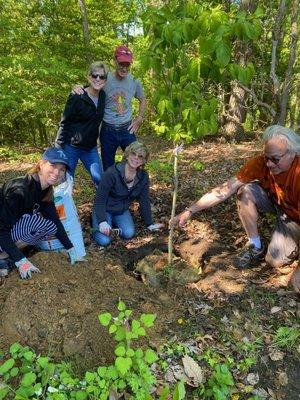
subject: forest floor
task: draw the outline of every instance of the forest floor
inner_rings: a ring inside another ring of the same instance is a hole
[[[184,228],[175,230],[175,253],[199,270],[199,281],[191,284],[166,279],[154,286],[149,285],[151,272],[136,273],[135,266],[143,257],[166,251],[172,192],[172,167],[169,162],[173,150],[168,143],[157,138],[144,137],[151,151],[151,158],[148,169],[150,175],[154,220],[166,224],[161,232],[149,233],[140,221],[136,204],[132,209],[137,223],[137,237],[129,241],[116,240],[107,249],[100,249],[91,241],[89,223],[94,191],[90,178],[80,166],[75,179],[74,197],[83,228],[87,253],[86,262],[72,267],[61,253],[33,253],[29,259],[43,271],[29,280],[22,281],[15,270],[0,285],[0,349],[4,350],[15,341],[31,346],[36,352],[49,355],[58,360],[71,361],[78,373],[97,366],[111,363],[114,357],[114,344],[106,329],[99,324],[97,316],[104,311],[115,314],[117,301],[121,299],[136,313],[155,313],[157,317],[154,327],[149,330],[149,343],[160,355],[157,370],[158,381],[173,383],[180,379],[186,380],[190,398],[198,399],[202,398],[183,368],[182,359],[187,354],[199,363],[207,382],[215,365],[226,364],[234,377],[234,386],[230,387],[230,399],[254,399],[300,400],[300,352],[299,333],[300,307],[299,298],[286,283],[286,275],[276,275],[263,261],[257,268],[240,271],[234,267],[234,255],[245,245],[245,235],[238,218],[234,198],[212,209],[197,215]],[[211,188],[232,176],[246,159],[259,151],[257,142],[247,142],[240,144],[228,144],[220,142],[199,142],[185,147],[179,165],[179,190],[177,210],[181,211]],[[1,149],[0,182],[24,173],[38,157],[25,149],[18,152]],[[272,217],[262,218],[261,229],[263,237],[268,240],[272,227]]]

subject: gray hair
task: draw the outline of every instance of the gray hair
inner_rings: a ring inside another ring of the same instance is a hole
[[[107,76],[109,70],[107,66],[107,65],[100,61],[95,61],[89,65],[88,71],[88,75],[89,75],[99,70],[99,69],[103,69],[105,77],[106,76]]]
[[[263,134],[263,141],[266,142],[272,139],[284,139],[287,143],[287,149],[291,150],[296,152],[296,154],[300,155],[300,136],[291,129],[278,125],[275,125],[268,127]]]

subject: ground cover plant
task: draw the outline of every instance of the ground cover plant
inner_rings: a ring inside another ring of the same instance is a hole
[[[35,264],[41,268],[42,273],[27,281],[21,281],[14,270],[0,288],[0,328],[1,368],[7,368],[12,382],[22,382],[25,373],[38,375],[34,382],[34,375],[28,375],[24,381],[27,388],[41,381],[46,382],[45,371],[54,365],[58,375],[64,378],[67,386],[73,382],[87,382],[87,386],[74,388],[74,396],[80,399],[87,387],[92,386],[99,390],[98,382],[94,382],[95,376],[103,380],[98,371],[98,366],[110,368],[118,357],[128,358],[126,352],[134,346],[134,340],[122,344],[115,355],[116,344],[108,330],[118,319],[119,314],[123,312],[125,317],[140,322],[141,315],[156,314],[156,320],[136,347],[150,348],[152,357],[157,358],[150,368],[155,389],[150,395],[155,399],[163,398],[211,399],[256,400],[260,399],[297,400],[299,392],[299,299],[286,287],[282,287],[272,271],[263,263],[254,270],[239,272],[232,265],[232,256],[244,243],[244,234],[236,215],[234,198],[213,210],[198,215],[182,230],[175,230],[174,246],[177,254],[191,260],[195,252],[202,271],[200,282],[189,287],[171,285],[161,288],[150,288],[135,276],[134,265],[141,257],[167,242],[167,226],[161,233],[149,234],[137,219],[138,236],[129,242],[118,240],[108,249],[100,250],[91,242],[89,234],[89,214],[94,195],[89,177],[79,170],[76,177],[74,195],[83,227],[87,246],[87,264],[72,268],[57,254],[35,254],[31,256]],[[179,162],[179,179],[178,212],[211,187],[232,175],[244,159],[258,151],[254,142],[235,145],[214,142],[187,146]],[[159,167],[151,169],[151,194],[155,216],[167,224],[171,205],[172,180],[160,179]],[[36,158],[19,151],[17,158],[11,151],[9,160],[2,159],[0,174],[1,182],[26,171]],[[153,159],[163,162],[170,159],[172,148],[157,139],[145,137],[144,141],[150,146]],[[109,313],[111,318],[107,327],[100,325],[98,315]],[[116,310],[120,296],[126,305],[125,310]],[[264,223],[267,235],[273,221],[268,217]],[[56,399],[57,391],[41,393]],[[125,390],[127,396],[132,395],[132,388],[128,385]],[[15,365],[5,364],[10,357],[15,360]],[[124,374],[129,378],[135,371],[130,369]],[[129,317],[124,314],[126,310],[134,311]],[[56,382],[44,386],[56,388]],[[35,371],[25,371],[29,364]],[[193,167],[202,163],[205,169]],[[120,375],[114,380],[123,383]],[[25,370],[20,372],[22,362]]]

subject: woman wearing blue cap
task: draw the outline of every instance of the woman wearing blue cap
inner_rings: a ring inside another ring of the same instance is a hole
[[[40,161],[31,169],[27,175],[7,181],[0,190],[0,276],[5,276],[12,267],[16,266],[22,279],[30,278],[33,272],[41,272],[24,255],[20,249],[26,245],[34,245],[41,241],[54,235],[58,238],[65,248],[70,258],[71,264],[79,260],[75,250],[56,212],[53,197],[53,190],[52,186],[58,184],[65,177],[66,171],[69,167],[67,155],[60,149],[48,148],[44,153]]]

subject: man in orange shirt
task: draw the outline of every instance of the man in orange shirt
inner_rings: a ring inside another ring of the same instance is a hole
[[[278,125],[274,125],[266,129],[263,136],[263,153],[248,160],[235,176],[204,195],[195,203],[186,209],[172,220],[172,224],[177,223],[181,226],[195,213],[207,209],[224,201],[232,195],[237,192],[238,213],[248,238],[248,243],[237,257],[236,266],[240,268],[247,268],[255,265],[261,261],[264,256],[267,263],[276,268],[292,263],[299,256],[300,228],[300,137],[292,130]],[[276,214],[277,224],[266,252],[259,235],[257,221],[260,212]],[[298,262],[298,266],[291,275],[291,282],[296,292],[300,293],[300,266]]]

